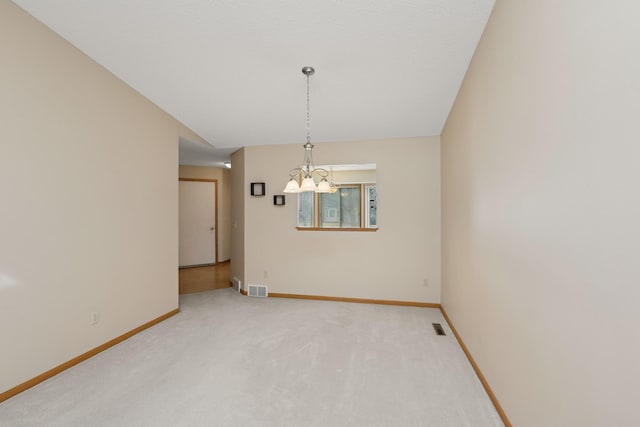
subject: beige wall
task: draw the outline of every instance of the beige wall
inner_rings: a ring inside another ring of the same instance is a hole
[[[0,122],[0,348],[0,392],[7,390],[49,369],[178,307],[177,281],[178,221],[178,136],[201,139],[9,1],[1,0],[0,5]],[[91,312],[100,312],[100,322],[94,326],[90,325]]]
[[[217,260],[221,262],[230,260],[231,250],[231,177],[230,170],[221,168],[180,165],[179,170],[179,178],[204,179],[214,179],[218,181],[218,247]]]
[[[442,135],[443,223],[443,304],[515,426],[640,426],[640,412],[636,409],[640,384],[640,311],[637,306],[640,299],[640,190],[640,148],[637,125],[640,108],[640,26],[640,2],[527,1],[498,0]]]
[[[286,195],[286,206],[273,206],[273,194],[281,194],[288,180],[287,171],[302,161],[304,151],[301,145],[285,145],[244,147],[244,182],[240,196],[244,198],[244,274],[245,284],[268,284],[269,292],[440,303],[440,137],[427,137],[359,142],[317,143],[313,155],[320,164],[377,163],[378,213],[379,232],[313,232],[296,230],[297,200],[295,195]],[[267,197],[250,197],[249,186],[250,182],[266,182]],[[429,286],[423,285],[426,278]]]
[[[231,278],[238,278],[242,283],[244,288],[244,268],[245,264],[244,260],[245,254],[245,203],[245,180],[244,176],[245,172],[245,149],[243,148],[233,153],[231,157],[232,166],[231,173],[231,262],[230,270],[231,272]],[[249,188],[247,183],[246,188]]]
[[[376,183],[376,170],[363,170],[361,171],[336,171],[332,173],[334,182],[337,184],[360,183]]]

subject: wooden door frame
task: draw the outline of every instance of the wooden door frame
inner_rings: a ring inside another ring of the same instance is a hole
[[[214,243],[215,257],[214,261],[216,265],[219,263],[218,238],[218,179],[207,179],[185,178],[179,178],[179,181],[204,182],[213,182],[214,184],[215,197],[214,200]]]

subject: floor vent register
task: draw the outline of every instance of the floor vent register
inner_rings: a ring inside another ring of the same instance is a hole
[[[432,325],[435,331],[436,335],[442,336],[446,335],[444,330],[440,323],[432,323]]]
[[[236,277],[234,277],[232,281],[233,287],[234,290],[240,292],[241,288],[241,280]]]
[[[248,296],[255,297],[268,297],[268,289],[266,285],[254,285],[250,284],[248,287]]]

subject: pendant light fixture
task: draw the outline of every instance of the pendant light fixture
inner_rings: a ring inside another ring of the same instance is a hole
[[[309,108],[310,78],[315,72],[314,68],[309,66],[302,67],[302,73],[307,77],[306,122],[306,142],[303,146],[305,151],[303,165],[299,167],[289,170],[289,175],[290,179],[283,192],[288,193],[296,193],[312,191],[319,193],[328,193],[332,191],[332,186],[327,179],[329,173],[326,169],[320,168],[316,168],[313,162],[312,151],[314,146],[311,144],[310,131],[310,117]],[[313,175],[315,174],[320,178],[320,182],[316,185]],[[301,186],[298,181],[301,179],[302,181]]]

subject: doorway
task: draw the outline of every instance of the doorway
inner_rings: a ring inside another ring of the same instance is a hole
[[[179,268],[179,294],[184,294],[208,291],[219,289],[228,288],[231,286],[230,277],[230,261],[218,262],[215,266],[207,266],[187,268]]]
[[[218,203],[217,199],[218,183],[216,179],[201,179],[179,178],[179,268],[209,265],[215,265],[217,261],[218,245]]]

